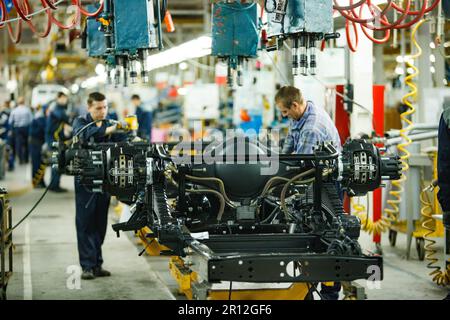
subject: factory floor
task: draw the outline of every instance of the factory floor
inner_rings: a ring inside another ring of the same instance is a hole
[[[89,281],[82,281],[79,285],[74,276],[78,270],[78,258],[75,225],[75,209],[72,177],[63,177],[61,185],[71,192],[59,194],[49,193],[35,211],[14,233],[15,250],[14,255],[14,273],[7,290],[8,299],[14,300],[31,299],[61,299],[65,300],[70,299],[185,299],[177,293],[177,287],[168,270],[168,257],[137,256],[142,247],[131,233],[117,238],[110,225],[118,220],[114,210],[110,210],[110,219],[107,234],[103,248],[104,268],[112,272],[112,277],[100,278]],[[405,259],[406,236],[399,233],[396,248],[390,247],[386,236],[383,236],[382,245],[384,253],[384,278],[379,289],[368,289],[365,281],[357,281],[365,290],[368,299],[390,300],[395,299],[443,299],[447,294],[447,290],[438,287],[432,283],[427,273],[426,263],[418,260],[414,242],[412,247],[410,260]],[[20,166],[13,172],[7,172],[5,180],[0,181],[0,186],[5,187],[11,192],[11,204],[13,208],[14,223],[20,220],[39,198],[43,190],[30,190],[30,166]],[[374,246],[369,235],[362,234],[360,241],[363,248],[373,250]],[[442,265],[443,239],[438,239],[437,246]]]
[[[57,194],[49,192],[41,203],[27,220],[15,230],[13,236],[15,246],[14,259],[14,273],[7,288],[7,298],[11,300],[34,299],[57,300],[132,299],[138,300],[145,299],[157,300],[162,299],[175,299],[171,292],[144,258],[138,256],[140,249],[124,234],[118,239],[110,226],[114,221],[115,215],[111,209],[109,225],[103,249],[104,268],[112,272],[112,276],[88,281],[82,281],[79,287],[75,277],[79,270],[75,223],[75,210],[73,186],[73,177],[62,177],[62,187],[68,188],[70,192]],[[22,195],[23,191],[30,182],[30,166],[17,167],[14,173],[7,172],[6,180],[0,181],[0,185],[6,187],[11,186],[12,192],[21,195],[11,198],[11,204],[13,208],[13,223],[18,222],[28,211],[43,193],[43,189],[32,190]]]

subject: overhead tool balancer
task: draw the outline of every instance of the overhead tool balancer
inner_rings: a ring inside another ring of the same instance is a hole
[[[149,82],[148,73],[147,58],[153,49],[163,49],[161,23],[165,15],[167,7],[167,0],[106,0],[102,11],[99,16],[88,19],[86,27],[85,43],[89,56],[105,59],[109,82],[114,79],[116,85],[122,83],[126,86],[130,77],[132,83],[137,83],[139,63],[141,68],[140,75],[143,82]]]
[[[242,69],[244,60],[250,58],[256,58],[259,41],[259,35],[257,17],[257,6],[255,1],[236,1],[232,2],[228,1],[220,1],[212,4],[212,55],[226,60],[228,67],[228,83],[231,87],[234,81],[234,73],[237,73],[237,84],[242,86]]]
[[[268,38],[275,41],[270,41],[276,44],[275,48],[286,39],[292,39],[292,72],[294,76],[300,74],[305,76],[309,74],[314,75],[317,67],[316,50],[320,41],[338,37],[340,36],[333,32],[333,4],[332,0],[265,0],[264,3],[267,14],[267,18],[268,28],[267,32]]]

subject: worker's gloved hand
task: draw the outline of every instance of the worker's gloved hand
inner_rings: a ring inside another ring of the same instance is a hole
[[[117,132],[119,123],[115,121],[111,123],[114,125],[109,126],[106,128],[105,135],[109,135],[114,133]]]
[[[129,124],[125,121],[117,121],[117,128],[118,130],[129,131],[130,129]]]

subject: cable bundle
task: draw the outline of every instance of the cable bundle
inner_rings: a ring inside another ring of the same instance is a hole
[[[400,5],[396,4],[393,0],[389,0],[383,9],[376,5],[370,0],[362,0],[356,2],[353,0],[349,0],[349,5],[345,6],[339,5],[337,0],[333,0],[334,4],[333,9],[346,18],[346,32],[347,40],[350,50],[356,51],[358,43],[358,31],[357,24],[359,24],[364,34],[372,41],[378,44],[386,43],[390,38],[392,30],[399,29],[405,29],[410,27],[418,22],[428,13],[435,9],[441,0],[423,0],[419,10],[412,9],[412,0],[402,0]],[[384,32],[384,37],[378,39],[369,34],[368,30]],[[363,17],[363,11],[366,6],[369,13],[368,17]],[[387,14],[394,12],[394,20],[390,21]],[[353,44],[350,35],[352,28],[355,38]]]
[[[23,25],[23,22],[27,23],[30,29],[38,36],[42,38],[47,37],[51,30],[52,25],[54,24],[62,29],[70,29],[74,28],[82,15],[89,16],[96,16],[103,10],[103,0],[100,0],[100,7],[94,12],[89,12],[82,8],[81,0],[69,0],[70,5],[75,8],[75,14],[71,22],[67,25],[65,25],[57,19],[53,15],[56,10],[58,10],[58,5],[64,2],[64,0],[40,0],[42,8],[33,11],[31,6],[28,0],[11,0],[17,13],[17,18],[9,19],[4,0],[0,0],[0,29],[6,26],[11,39],[15,43],[20,43]],[[36,26],[32,22],[32,16],[40,13],[45,12],[47,16],[47,21],[42,32],[38,31]],[[17,21],[17,24],[14,32],[11,23]]]

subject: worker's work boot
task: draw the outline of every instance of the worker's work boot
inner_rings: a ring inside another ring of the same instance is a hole
[[[110,272],[106,270],[101,267],[99,267],[94,269],[94,273],[93,273],[95,277],[106,277],[111,276],[111,274]]]
[[[95,276],[93,271],[91,270],[84,270],[81,276],[81,279],[86,280],[90,280],[95,279]]]

